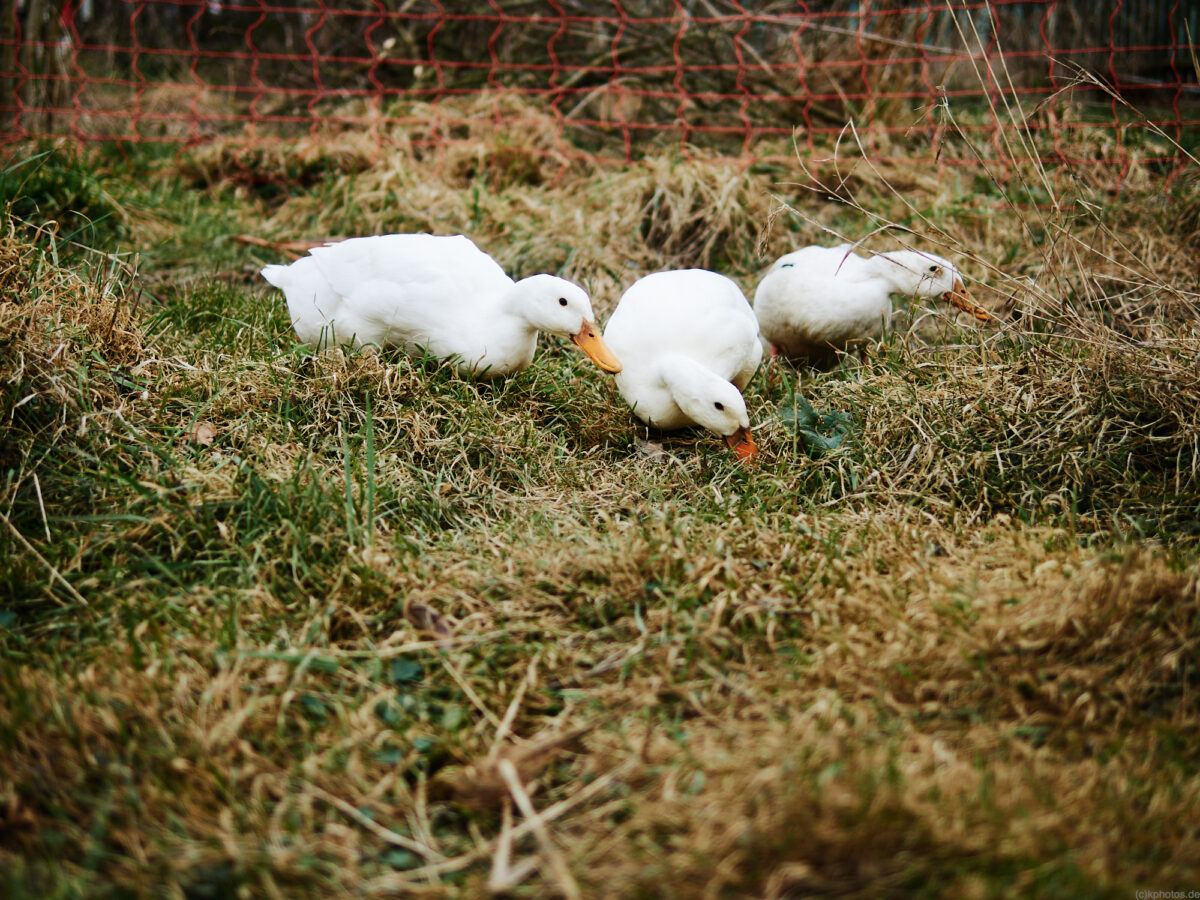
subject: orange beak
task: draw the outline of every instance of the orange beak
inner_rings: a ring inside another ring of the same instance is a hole
[[[979,321],[986,322],[993,322],[998,321],[991,314],[974,304],[961,281],[956,280],[952,290],[944,294],[942,299],[956,307],[970,314]]]
[[[751,461],[759,452],[749,429],[741,426],[738,430],[724,438],[727,444],[741,461],[745,463]]]
[[[584,321],[579,332],[571,336],[571,340],[600,368],[607,373],[616,374],[622,370],[622,364],[604,342],[599,333],[594,322]]]

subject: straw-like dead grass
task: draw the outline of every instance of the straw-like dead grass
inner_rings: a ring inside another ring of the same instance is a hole
[[[441,160],[400,144],[374,156],[350,138],[270,151],[220,144],[178,164],[208,188],[109,183],[147,240],[139,274],[59,256],[50,232],[0,243],[0,410],[4,415],[0,576],[0,883],[10,896],[131,895],[602,896],[1115,896],[1195,882],[1197,701],[1197,306],[1187,239],[1161,220],[1157,191],[1114,199],[1083,183],[1037,207],[1007,205],[1000,185],[873,168],[867,153],[837,182],[654,155],[623,171],[605,171],[559,151],[552,115],[534,136],[468,134]],[[999,327],[958,322],[942,311],[904,305],[884,342],[828,373],[772,364],[747,390],[763,456],[748,470],[702,434],[644,437],[608,383],[571,347],[546,338],[531,369],[497,384],[463,383],[448,366],[373,353],[310,354],[294,348],[281,302],[253,279],[270,252],[228,239],[251,230],[266,241],[393,230],[467,231],[516,274],[559,270],[588,284],[603,315],[633,279],[653,269],[700,264],[730,273],[749,293],[765,260],[803,242],[860,239],[873,250],[908,242],[962,259],[978,300],[1002,318]],[[849,434],[836,448],[789,426],[800,396]]]
[[[52,263],[37,253],[27,241],[13,234],[11,224],[0,237],[0,337],[3,347],[0,365],[0,414],[9,425],[0,444],[4,467],[20,471],[36,445],[51,446],[68,430],[87,428],[89,415],[101,429],[106,418],[117,416],[137,389],[129,370],[152,352],[135,321],[134,296],[117,281],[96,282]]]

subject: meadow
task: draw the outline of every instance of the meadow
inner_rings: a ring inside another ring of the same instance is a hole
[[[0,893],[12,898],[384,896],[745,897],[1130,897],[1135,890],[1200,890],[1200,416],[1197,169],[1172,178],[1135,160],[1116,196],[1105,172],[1053,173],[1017,151],[1006,174],[873,161],[850,136],[815,180],[807,164],[740,166],[663,149],[620,168],[559,154],[545,130],[467,133],[437,156],[347,133],[280,143],[218,141],[193,149],[20,147],[0,177]],[[745,467],[711,434],[646,432],[603,374],[567,343],[543,337],[532,368],[496,383],[465,382],[447,365],[386,352],[314,353],[295,344],[282,297],[256,275],[293,243],[389,231],[467,232],[515,277],[549,270],[584,284],[602,321],[635,278],[659,269],[702,265],[732,276],[749,296],[769,261],[800,245],[858,239],[875,251],[909,245],[953,258],[998,324],[981,324],[946,307],[902,301],[886,338],[824,372],[772,361],[746,391],[760,457]]]

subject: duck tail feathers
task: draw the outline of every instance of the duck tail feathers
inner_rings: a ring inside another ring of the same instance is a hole
[[[284,265],[267,265],[261,269],[261,274],[269,283],[278,288],[283,289],[286,279],[285,273],[288,267]]]

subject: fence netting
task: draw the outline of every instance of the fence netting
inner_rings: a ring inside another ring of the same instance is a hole
[[[1133,163],[1174,177],[1190,163],[1200,120],[1196,35],[1200,32],[1200,4],[1178,0],[936,2],[921,0],[741,3],[734,0],[492,0],[455,5],[437,0],[294,0],[18,0],[0,19],[0,142],[69,137],[82,142],[162,142],[190,145],[229,135],[252,141],[292,140],[355,128],[382,146],[399,139],[432,152],[482,124],[519,135],[524,126],[549,121],[555,152],[623,162],[663,144],[741,160],[765,161],[827,153],[849,138],[884,161],[900,146],[906,159],[945,165],[1002,166],[1013,157],[1011,142],[1026,141],[1043,164],[1109,169],[1117,186]]]

